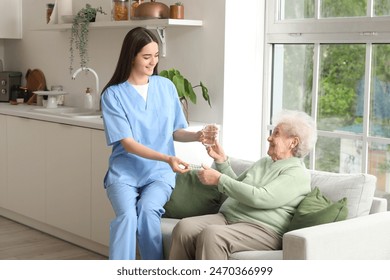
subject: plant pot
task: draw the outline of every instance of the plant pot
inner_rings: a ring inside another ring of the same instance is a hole
[[[188,103],[186,99],[180,99],[181,106],[187,122],[189,125],[189,116],[188,107]]]
[[[182,5],[171,5],[170,8],[170,18],[173,19],[184,19],[184,6]]]

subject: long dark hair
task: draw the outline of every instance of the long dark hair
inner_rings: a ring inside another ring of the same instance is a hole
[[[159,44],[157,37],[149,30],[145,28],[141,27],[136,27],[128,32],[124,39],[119,57],[115,71],[111,79],[103,89],[102,94],[109,86],[119,84],[125,82],[129,78],[132,68],[132,63],[137,55],[141,50],[144,46],[152,42]],[[156,75],[158,73],[157,64],[153,71],[153,75]]]

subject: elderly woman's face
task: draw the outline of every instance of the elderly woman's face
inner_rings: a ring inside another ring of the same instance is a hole
[[[293,136],[288,136],[285,131],[283,124],[278,124],[274,129],[272,135],[267,138],[269,145],[268,154],[274,161],[288,158],[293,156],[293,150],[298,143],[298,138]]]

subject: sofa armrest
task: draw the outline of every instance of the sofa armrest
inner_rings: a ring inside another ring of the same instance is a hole
[[[379,213],[379,212],[383,212],[387,211],[387,200],[384,198],[374,197],[372,203],[370,211],[370,214]]]
[[[390,212],[382,212],[361,217],[350,219],[343,221],[295,230],[287,233],[283,237],[283,259],[297,259],[301,260],[305,259],[320,260],[335,260],[342,259],[346,260],[359,259],[365,260],[382,259],[390,259],[390,243],[389,239],[390,233]]]

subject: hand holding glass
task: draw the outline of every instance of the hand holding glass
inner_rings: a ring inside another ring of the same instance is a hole
[[[217,137],[218,132],[218,128],[216,124],[208,124],[203,128],[202,132],[204,137],[204,139],[202,142],[206,147],[215,145],[215,141]]]

